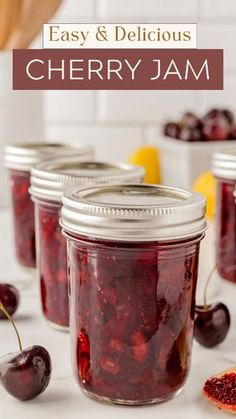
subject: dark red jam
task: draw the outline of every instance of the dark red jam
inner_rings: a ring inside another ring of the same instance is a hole
[[[195,292],[198,270],[198,260],[200,237],[186,241],[162,243],[130,243],[89,241],[68,235],[68,257],[70,285],[70,310],[74,372],[80,384],[86,393],[96,398],[123,404],[143,404],[168,399],[175,395],[183,386],[189,372],[192,342],[195,301]]]
[[[43,312],[47,320],[52,323],[59,326],[68,327],[69,323],[68,294],[67,264],[66,245],[66,240],[62,235],[59,223],[61,205],[52,203],[46,204],[41,204],[36,201],[35,206],[37,229],[37,262],[40,277],[41,291],[41,297]]]
[[[217,180],[217,195],[216,218],[216,226],[217,230],[216,237],[216,260],[219,274],[225,279],[236,284],[236,208],[235,199],[233,195],[236,181],[218,179]]]
[[[22,265],[26,267],[35,268],[36,264],[35,247],[35,234],[34,211],[34,206],[29,193],[28,190],[30,186],[30,173],[14,170],[9,170],[12,203],[14,227],[15,247],[17,260]]]
[[[228,373],[219,378],[215,377],[210,379],[205,383],[204,390],[205,395],[210,399],[221,405],[225,405],[236,406],[236,373]]]

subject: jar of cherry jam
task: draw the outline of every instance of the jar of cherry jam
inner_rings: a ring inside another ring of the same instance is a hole
[[[184,190],[161,186],[129,184],[103,187],[92,187],[81,190],[73,189],[64,194],[61,223],[67,240],[68,266],[70,289],[70,313],[73,361],[74,373],[84,392],[89,396],[98,400],[112,403],[128,405],[141,405],[159,402],[170,399],[180,392],[189,373],[193,332],[195,294],[198,272],[198,262],[200,242],[203,237],[206,226],[205,217],[205,200],[201,195]]]
[[[216,264],[219,273],[224,279],[236,284],[236,205],[234,195],[236,180],[236,148],[232,148],[213,154],[213,173],[216,177],[217,182],[216,201],[216,219],[215,223],[216,227]]]
[[[43,143],[20,143],[5,147],[5,165],[9,170],[10,187],[13,215],[14,228],[15,248],[17,260],[20,265],[26,268],[36,268],[35,243],[34,208],[28,191],[30,184],[30,171],[33,166],[42,161],[57,156],[63,156],[69,154],[77,155],[82,160],[90,159],[93,155],[93,149],[89,146],[81,144]]]
[[[86,162],[82,163],[74,158],[68,158],[63,160],[61,159],[43,163],[32,169],[31,186],[30,192],[35,203],[36,235],[37,243],[37,265],[40,277],[41,291],[41,300],[43,313],[48,323],[55,328],[68,331],[69,321],[68,296],[67,260],[66,247],[66,240],[62,234],[59,222],[62,204],[62,196],[64,191],[71,186],[78,185],[82,187],[96,183],[101,184],[107,183],[111,184],[121,182],[142,182],[144,177],[144,169],[140,167],[123,164],[110,164],[102,162]]]

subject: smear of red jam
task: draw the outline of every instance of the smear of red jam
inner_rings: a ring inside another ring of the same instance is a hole
[[[204,389],[205,394],[210,398],[222,404],[231,405],[236,405],[236,373],[228,373],[219,378],[212,378],[208,380],[205,384]]]

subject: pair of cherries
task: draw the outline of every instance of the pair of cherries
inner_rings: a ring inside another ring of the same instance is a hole
[[[14,327],[18,340],[20,352],[6,355],[0,359],[0,379],[3,385],[10,394],[16,398],[23,401],[33,399],[43,392],[47,387],[50,381],[51,375],[51,359],[47,350],[40,346],[33,346],[23,350],[20,337],[12,317],[19,305],[19,294],[14,286],[7,284],[0,284],[0,319],[8,318]],[[206,298],[208,284],[216,268],[210,274],[205,286],[204,297],[204,304],[201,306],[196,306],[195,313],[194,335],[196,340],[202,345],[209,348],[216,346],[223,341],[228,333],[230,325],[230,315],[227,307],[223,303],[219,303],[208,305]]]

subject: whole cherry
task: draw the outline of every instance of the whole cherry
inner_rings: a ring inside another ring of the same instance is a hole
[[[206,283],[204,294],[204,305],[197,305],[195,309],[194,338],[204,347],[211,348],[223,342],[227,335],[230,327],[230,314],[228,309],[225,304],[220,302],[212,304],[207,304],[207,289],[211,278],[216,268],[214,268],[211,272]]]
[[[178,124],[174,122],[168,122],[170,123],[166,123],[164,127],[164,134],[172,138],[178,138],[179,136],[180,128]]]
[[[18,307],[20,298],[18,290],[12,285],[3,283],[1,283],[0,286],[0,300],[9,314],[12,315],[15,313]],[[7,319],[6,315],[0,309],[0,319]]]
[[[192,129],[195,128],[199,127],[200,123],[200,121],[199,119],[194,113],[190,112],[185,112],[183,116],[181,122],[181,126],[183,127],[187,127]]]
[[[10,315],[0,301],[0,309],[11,322],[15,330],[18,339],[19,347],[19,352],[8,354],[0,358],[0,379],[2,384],[10,395],[22,401],[30,400],[33,399],[43,392],[47,387],[50,381],[51,375],[51,359],[47,350],[40,346],[33,346],[23,350],[20,337],[14,322]]]

